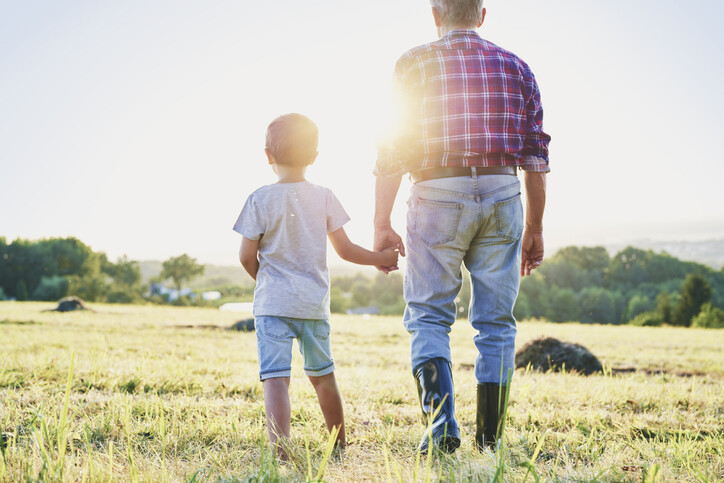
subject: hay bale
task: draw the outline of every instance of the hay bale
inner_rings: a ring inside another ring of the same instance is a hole
[[[71,296],[59,300],[57,308],[53,310],[60,312],[66,312],[78,310],[88,310],[86,306],[84,301],[80,298],[75,296]]]
[[[560,371],[565,366],[565,371],[574,371],[586,375],[602,372],[602,363],[587,349],[579,344],[563,342],[557,339],[549,337],[533,340],[520,349],[516,354],[516,368],[524,368],[529,365],[536,370],[547,371]]]
[[[237,322],[228,328],[228,330],[236,331],[251,332],[255,331],[254,318],[247,318],[249,319],[244,319]]]

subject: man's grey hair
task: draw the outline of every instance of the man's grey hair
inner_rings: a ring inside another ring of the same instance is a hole
[[[432,5],[437,11],[441,18],[442,23],[449,26],[477,26],[482,14],[483,6],[483,0],[430,0]]]

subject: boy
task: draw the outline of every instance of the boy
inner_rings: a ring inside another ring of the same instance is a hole
[[[276,442],[290,435],[290,403],[288,390],[290,381],[292,352],[292,339],[297,339],[304,361],[304,369],[314,387],[328,430],[338,427],[337,445],[346,446],[342,401],[336,382],[329,338],[329,278],[326,261],[326,239],[327,235],[340,258],[354,263],[396,268],[398,255],[394,248],[374,253],[350,242],[343,228],[349,218],[334,194],[328,189],[307,182],[304,177],[306,168],[317,158],[318,128],[310,119],[300,114],[287,114],[274,120],[267,129],[265,154],[278,177],[278,183],[260,188],[249,197],[234,227],[235,231],[243,236],[239,256],[244,268],[257,283],[254,295],[254,311],[261,379],[263,383],[268,434],[280,457],[287,460],[287,452]]]

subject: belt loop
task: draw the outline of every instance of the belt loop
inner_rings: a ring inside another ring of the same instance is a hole
[[[473,183],[474,191],[474,199],[476,203],[480,201],[481,198],[479,194],[478,180],[476,167],[474,166],[470,168],[471,170],[471,175]]]

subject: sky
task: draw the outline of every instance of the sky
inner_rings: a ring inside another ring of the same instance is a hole
[[[265,126],[278,115],[298,111],[311,117],[320,127],[319,157],[307,173],[308,180],[332,188],[353,220],[345,227],[353,242],[371,247],[376,144],[391,105],[390,80],[396,59],[408,48],[437,39],[428,0],[368,0],[364,2],[329,0],[210,0],[206,1],[0,0],[0,235],[8,240],[74,236],[113,259],[125,254],[135,260],[164,259],[186,253],[204,263],[236,265],[239,237],[231,228],[247,196],[259,187],[277,181],[263,154]],[[653,240],[698,240],[724,237],[724,157],[717,141],[724,130],[724,61],[723,1],[695,0],[685,3],[669,1],[486,0],[487,16],[480,35],[522,57],[534,71],[542,93],[544,128],[551,136],[545,235],[549,251],[568,245],[601,245],[645,238]],[[409,181],[404,179],[392,220],[402,234]]]

